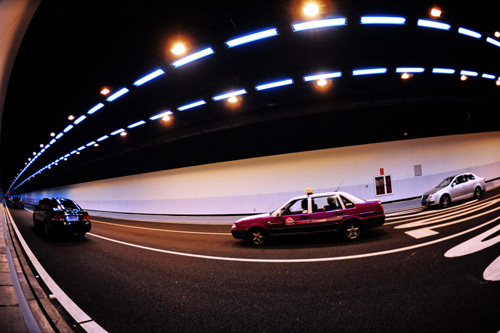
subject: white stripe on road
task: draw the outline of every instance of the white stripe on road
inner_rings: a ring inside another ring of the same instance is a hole
[[[163,232],[178,233],[192,234],[213,235],[217,235],[232,236],[232,234],[230,233],[225,233],[205,232],[183,231],[175,230],[171,230],[152,228],[141,227],[126,225],[115,223],[106,222],[102,221],[93,220],[90,222],[95,223],[110,225],[117,226],[127,228],[139,229],[146,230]]]
[[[401,225],[395,227],[395,229],[403,229],[422,226],[430,224],[434,224],[458,217],[473,213],[477,211],[498,203],[500,200],[498,199],[491,202],[486,203],[469,210],[457,214],[453,212],[441,216],[435,217],[430,218],[418,221],[408,223]],[[481,216],[489,212],[495,211],[496,209],[484,213],[478,214],[472,217],[473,218]],[[471,218],[466,218],[459,221],[463,221]]]
[[[91,233],[87,235],[98,238],[119,244],[136,248],[160,253],[203,259],[226,261],[239,262],[268,263],[300,263],[323,262],[358,259],[378,256],[402,252],[431,245],[449,240],[463,235],[476,230],[496,221],[497,219],[492,220],[453,235],[448,236],[428,242],[400,248],[376,252],[354,255],[334,257],[315,258],[295,259],[267,259],[245,258],[240,258],[202,255],[189,253],[166,250],[144,246],[136,244],[125,242],[110,238]]]

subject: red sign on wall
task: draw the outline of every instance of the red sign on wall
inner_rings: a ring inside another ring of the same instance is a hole
[[[380,175],[384,175],[384,168],[380,168]]]

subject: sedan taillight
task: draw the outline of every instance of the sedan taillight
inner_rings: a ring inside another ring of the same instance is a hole
[[[90,217],[88,213],[84,213],[82,219],[82,220],[88,222],[86,221],[90,221]]]
[[[60,214],[54,214],[52,218],[53,221],[65,221],[65,216]]]

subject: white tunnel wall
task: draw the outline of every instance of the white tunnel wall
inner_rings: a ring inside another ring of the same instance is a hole
[[[24,194],[26,202],[36,202],[45,196],[57,196],[75,199],[84,209],[114,212],[193,215],[242,214],[271,211],[290,197],[303,194],[306,188],[312,188],[315,192],[334,191],[340,184],[340,189],[365,199],[376,198],[384,202],[416,197],[436,185],[447,176],[466,171],[473,172],[490,180],[500,177],[500,132],[484,133],[427,138],[326,149],[225,162],[156,172],[77,184]],[[393,194],[377,196],[375,190],[375,177],[381,175],[382,167],[384,175],[391,175]],[[415,166],[421,166],[422,176],[416,176]]]

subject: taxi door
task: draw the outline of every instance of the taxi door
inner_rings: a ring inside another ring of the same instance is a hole
[[[319,197],[315,198],[315,202],[312,207],[317,207],[315,212],[311,216],[311,232],[316,233],[321,232],[325,232],[334,231],[338,229],[344,217],[344,208],[341,203],[341,199],[340,201],[337,195],[327,197]]]
[[[274,226],[274,234],[295,234],[310,233],[310,226],[311,216],[309,208],[310,199],[308,204],[306,199],[302,199],[306,202],[302,202],[302,200],[298,200],[290,205],[283,213],[281,216],[276,217],[275,221],[281,226]]]

